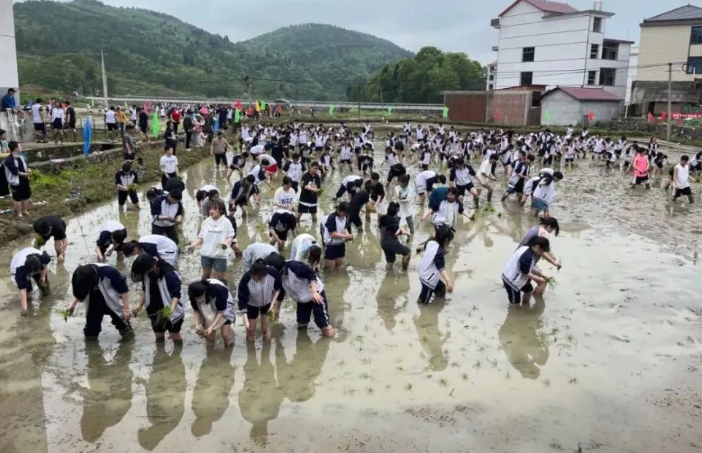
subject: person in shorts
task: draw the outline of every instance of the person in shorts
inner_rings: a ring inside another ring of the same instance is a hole
[[[273,214],[269,220],[268,224],[269,228],[270,245],[276,245],[281,252],[285,249],[287,240],[290,232],[294,237],[297,224],[297,221],[295,215],[287,211],[278,211]]]
[[[280,273],[283,290],[278,297],[278,301],[282,302],[286,294],[297,303],[296,313],[298,329],[306,329],[313,316],[316,325],[322,332],[324,337],[334,337],[334,330],[330,323],[328,303],[323,284],[311,266],[295,259],[287,261],[281,254],[271,254],[265,261],[267,265],[272,267]]]
[[[675,191],[673,197],[673,202],[677,201],[678,198],[684,195],[688,198],[689,204],[694,202],[692,191],[689,182],[689,175],[690,171],[689,162],[689,157],[686,155],[681,156],[680,161],[673,169],[673,186]]]
[[[226,282],[226,272],[228,265],[228,250],[235,238],[236,233],[230,220],[226,216],[226,210],[225,203],[219,198],[210,201],[209,208],[209,217],[203,221],[197,238],[187,249],[191,251],[202,244],[201,254],[202,274],[202,279],[209,279],[214,269],[214,278],[220,281]]]
[[[215,279],[202,279],[204,280],[191,283],[188,287],[188,294],[195,317],[195,331],[204,337],[208,346],[213,347],[215,343],[216,329],[220,326],[221,336],[226,348],[234,347],[234,335],[231,325],[235,321],[234,306],[234,299],[230,291],[224,283]],[[204,306],[209,306],[211,312],[216,313],[214,320],[208,320],[203,312]]]
[[[319,173],[319,164],[316,162],[312,162],[309,167],[308,171],[302,175],[300,187],[301,189],[297,213],[297,222],[299,223],[303,214],[310,214],[313,221],[316,221],[317,216],[319,192],[321,191],[321,177]]]
[[[550,244],[547,238],[538,236],[531,239],[527,245],[519,247],[513,254],[505,265],[502,275],[503,285],[507,293],[510,305],[529,304],[533,293],[542,294],[548,281],[548,277],[541,273],[536,266],[537,258],[541,257],[544,253],[550,253]],[[532,280],[538,284],[536,288],[531,284]]]
[[[396,255],[402,255],[402,269],[407,270],[411,257],[411,249],[405,245],[400,243],[399,236],[408,236],[411,234],[405,231],[400,228],[400,218],[398,214],[400,209],[399,203],[395,202],[391,202],[388,206],[386,214],[380,216],[378,220],[378,227],[381,237],[381,248],[384,253],[386,261],[386,269],[391,270],[396,260]]]
[[[41,98],[37,98],[31,108],[36,141],[41,143],[42,142],[46,142],[47,136],[46,128],[43,111],[43,101]]]
[[[334,212],[324,217],[320,229],[324,244],[325,269],[330,270],[334,269],[340,270],[343,265],[346,249],[345,242],[353,240],[353,236],[350,232],[347,226],[347,216],[349,209],[347,202],[341,202]]]
[[[138,184],[138,176],[137,172],[131,169],[131,163],[127,162],[124,162],[120,171],[117,172],[115,176],[115,183],[117,188],[118,200],[118,207],[126,211],[126,203],[128,197],[136,210],[140,209],[139,205],[139,201],[136,184]]]
[[[168,332],[175,345],[182,345],[182,338],[180,334],[185,314],[181,294],[181,280],[173,265],[142,252],[134,261],[131,270],[131,277],[134,282],[141,283],[143,293],[139,304],[133,313],[137,316],[141,309],[145,306],[157,344],[165,342],[165,333]]]
[[[66,251],[68,244],[66,232],[66,224],[64,220],[57,216],[53,215],[47,215],[39,218],[34,224],[34,230],[36,234],[42,238],[42,242],[47,242],[50,238],[54,237],[54,245],[58,261],[64,261]]]
[[[69,101],[65,101],[64,104],[66,105],[65,118],[64,129],[72,134],[73,142],[77,142],[78,140],[76,129],[76,122],[77,122],[75,110]]]
[[[135,140],[133,136],[134,132],[134,125],[130,124],[126,124],[125,132],[122,138],[123,146],[123,160],[126,162],[133,162],[135,159],[136,148],[136,144]]]
[[[256,321],[260,315],[266,315],[272,308],[274,316],[278,314],[280,309],[279,294],[283,290],[281,276],[277,270],[270,266],[268,267],[262,259],[252,264],[251,268],[246,271],[239,282],[237,296],[239,309],[242,313],[247,334],[247,340],[253,341],[256,333]],[[261,316],[261,327],[264,338],[270,340],[271,336],[269,320],[267,316]]]

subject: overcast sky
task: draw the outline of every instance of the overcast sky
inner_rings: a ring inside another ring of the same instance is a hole
[[[417,51],[423,46],[432,45],[446,51],[464,52],[486,65],[496,57],[490,48],[497,43],[497,31],[489,27],[490,20],[511,4],[511,0],[310,0],[100,0],[109,5],[146,8],[169,14],[206,30],[228,36],[233,41],[245,40],[280,27],[308,22],[331,24],[375,35],[389,40],[408,50]],[[686,4],[688,0],[603,0],[603,9],[616,15],[607,23],[607,37],[639,41],[639,24],[642,20]],[[594,4],[591,0],[562,0],[579,9],[591,9]],[[692,4],[702,5],[702,0]]]

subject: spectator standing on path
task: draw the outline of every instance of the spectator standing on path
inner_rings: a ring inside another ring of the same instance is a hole
[[[120,107],[116,107],[116,119],[119,131],[120,131],[120,136],[122,137],[123,136],[125,132],[125,128],[128,122],[128,118],[126,112],[121,109]]]
[[[31,108],[34,127],[35,133],[35,138],[38,143],[45,143],[47,138],[46,127],[43,114],[43,101],[41,98],[37,98],[35,102]]]
[[[110,106],[108,110],[106,110],[105,115],[105,122],[107,130],[108,137],[110,141],[114,141],[114,133],[117,129],[117,119],[115,110],[115,106]]]
[[[171,113],[170,118],[173,125],[173,128],[176,135],[177,135],[179,126],[180,125],[181,115],[180,111],[178,108],[174,108]]]
[[[70,101],[65,101],[65,105],[67,106],[65,114],[65,120],[64,127],[66,131],[70,131],[72,135],[73,142],[77,142],[76,125],[76,115],[74,107],[71,105]]]
[[[227,165],[226,153],[227,149],[231,147],[224,136],[224,131],[220,129],[217,133],[216,138],[212,141],[211,150],[211,155],[213,155],[217,171],[220,167],[220,162],[226,169]]]
[[[19,143],[15,141],[10,141],[8,148],[11,154],[5,161],[5,172],[7,180],[11,187],[12,197],[15,202],[15,209],[19,218],[25,215],[29,215],[28,208],[31,191],[29,179],[29,170],[27,162],[24,156],[20,155],[21,147]]]
[[[15,95],[16,92],[14,88],[9,88],[6,95],[4,95],[0,101],[0,111],[15,110],[17,109]]]
[[[183,122],[183,126],[185,133],[185,145],[186,151],[191,151],[191,144],[194,130],[193,115],[192,111],[188,110],[185,115]]]
[[[148,135],[148,122],[149,120],[148,113],[145,108],[141,107],[137,108],[138,115],[138,119],[139,129],[141,133],[142,137],[142,142],[149,143],[150,139]]]

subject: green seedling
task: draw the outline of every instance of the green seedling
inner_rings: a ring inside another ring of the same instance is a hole
[[[447,379],[443,378],[441,378],[439,379],[439,383],[442,387],[446,387],[448,384],[448,383]]]
[[[556,336],[554,335],[557,335],[560,331],[560,329],[556,327],[555,327],[551,329],[550,335]]]
[[[405,390],[410,391],[413,389],[413,384],[411,383],[406,383],[405,386]]]
[[[45,246],[46,240],[40,235],[36,235],[35,240],[35,247],[42,247],[44,244]]]
[[[372,387],[368,387],[367,386],[366,391],[368,395],[372,395],[374,393],[374,389]]]
[[[66,323],[71,314],[72,313],[68,310],[63,310],[59,311],[59,313]]]
[[[159,312],[160,315],[163,319],[168,320],[169,320],[172,314],[172,311],[170,306],[164,306]]]
[[[279,314],[273,311],[270,311],[268,312],[269,322],[274,323],[276,323],[277,322],[279,318]]]
[[[137,189],[137,184],[131,184],[130,186],[129,184],[128,190],[132,192],[135,192]]]
[[[422,337],[422,341],[424,342],[428,342],[428,337],[427,335],[423,335]]]
[[[573,385],[575,385],[579,382],[578,381],[577,377],[574,377],[570,379],[569,383]]]
[[[545,388],[549,388],[551,384],[551,383],[549,379],[545,379],[542,381],[542,385],[543,384]]]
[[[551,290],[555,290],[557,287],[557,283],[555,277],[549,277],[547,280],[547,284],[549,289]]]
[[[473,366],[473,367],[477,369],[481,368],[481,364],[482,365],[480,360],[476,360]]]
[[[511,379],[511,374],[508,370],[505,375],[505,377],[507,380]]]
[[[363,379],[370,379],[370,375],[367,373],[362,373],[360,377]]]
[[[454,368],[455,368],[459,367],[459,363],[454,361],[455,362],[453,362],[449,365]]]
[[[255,231],[259,233],[263,233],[267,231],[268,227],[265,223],[257,223],[255,227]]]
[[[469,377],[467,373],[466,374],[465,372],[461,374],[461,379],[464,381],[468,381]]]
[[[402,366],[398,366],[397,365],[396,370],[401,372],[405,370],[404,369]]]

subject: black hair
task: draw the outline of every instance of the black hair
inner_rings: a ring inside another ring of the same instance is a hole
[[[555,171],[553,175],[553,178],[559,181],[563,179],[564,177],[563,173],[560,171]]]
[[[19,143],[16,141],[10,141],[8,144],[8,149],[12,152],[19,147]]]
[[[97,284],[99,279],[98,276],[97,267],[93,264],[87,264],[85,265],[81,265],[76,268],[72,276],[72,289],[73,295],[77,300],[82,301],[88,296],[91,291]]]
[[[537,246],[544,252],[549,252],[550,250],[550,243],[548,239],[544,237],[536,236],[529,241],[527,245],[530,247]]]
[[[319,168],[319,163],[315,161],[310,163],[310,168],[314,167]]]
[[[371,180],[375,180],[378,181],[380,180],[380,176],[379,173],[375,172],[374,171],[371,175]]]
[[[309,247],[308,252],[308,260],[310,264],[318,264],[321,260],[322,250],[320,246],[316,245],[313,245]]]
[[[36,230],[39,235],[44,236],[48,235],[51,231],[51,225],[49,221],[47,220],[39,220],[36,224]]]
[[[496,160],[494,161],[498,160],[498,155],[496,154],[491,154],[489,159],[492,160]]]
[[[337,207],[337,211],[340,212],[348,213],[349,211],[349,207],[348,202],[341,202]]]
[[[364,182],[362,178],[358,178],[360,179],[355,180],[353,184],[355,188],[356,187],[360,187],[359,188],[363,186]],[[402,175],[404,176],[408,176],[409,179],[409,176],[407,175]],[[400,178],[402,178],[401,176]]]
[[[136,248],[139,248],[139,244],[137,240],[134,240],[124,243],[123,248],[122,250],[125,257],[129,257],[130,256],[135,252]]]
[[[34,274],[42,270],[42,264],[40,259],[40,255],[36,254],[33,254],[26,257],[24,265],[26,271],[28,275]]]
[[[7,132],[8,131],[3,130],[5,129],[0,128],[0,136],[1,136]]]
[[[402,185],[403,184],[409,183],[410,179],[410,178],[409,174],[406,174],[399,177],[399,181]]]
[[[122,171],[129,172],[131,169],[131,163],[127,162],[124,162],[122,166]]]
[[[142,252],[134,261],[132,265],[131,272],[131,277],[134,282],[139,283],[143,281],[144,277],[152,268],[157,262],[157,259],[147,254]]]
[[[288,176],[284,176],[282,180],[282,185],[288,185],[292,184],[292,179]]]
[[[293,153],[291,157],[292,160],[298,159],[300,158],[300,154],[298,153]]]
[[[127,236],[127,231],[126,229],[122,229],[120,230],[114,231],[111,236],[113,241],[118,244],[121,244],[126,240]]]
[[[689,156],[685,155],[682,155],[680,159],[682,161],[687,161],[689,160]]]
[[[554,235],[557,236],[559,235],[559,224],[556,218],[550,217],[546,217],[541,220],[540,224],[546,227],[550,227],[554,228]]]
[[[266,265],[270,266],[280,272],[282,271],[285,265],[286,261],[282,255],[278,253],[272,253],[264,260]]]
[[[251,184],[255,183],[255,176],[253,175],[247,175],[245,179],[245,180]]]
[[[212,210],[213,208],[217,208],[222,216],[226,216],[227,213],[225,203],[220,199],[215,199],[210,201],[209,210]]]
[[[208,195],[208,194],[206,191],[202,190],[198,190],[196,193],[196,201],[200,202],[204,200]]]
[[[400,207],[399,203],[392,201],[394,202],[390,202],[387,208],[386,215],[389,216],[396,216],[399,211]]]
[[[446,184],[447,180],[446,176],[442,174],[437,176],[438,181],[442,184]]]
[[[190,283],[188,287],[188,298],[192,301],[197,298],[204,296],[207,292],[209,286],[209,282],[204,279],[203,280]]]
[[[457,198],[459,195],[459,193],[457,188],[455,187],[449,187],[447,193],[447,194],[449,193],[455,195]]]
[[[168,194],[172,199],[179,201],[182,199],[182,192],[180,189],[176,188],[171,190],[170,190]]]
[[[253,263],[249,271],[252,276],[263,277],[267,275],[268,270],[267,266],[264,261],[265,260],[258,260],[254,263]]]
[[[437,228],[436,234],[434,240],[444,249],[454,238],[454,234],[452,230],[447,227],[444,226]]]

